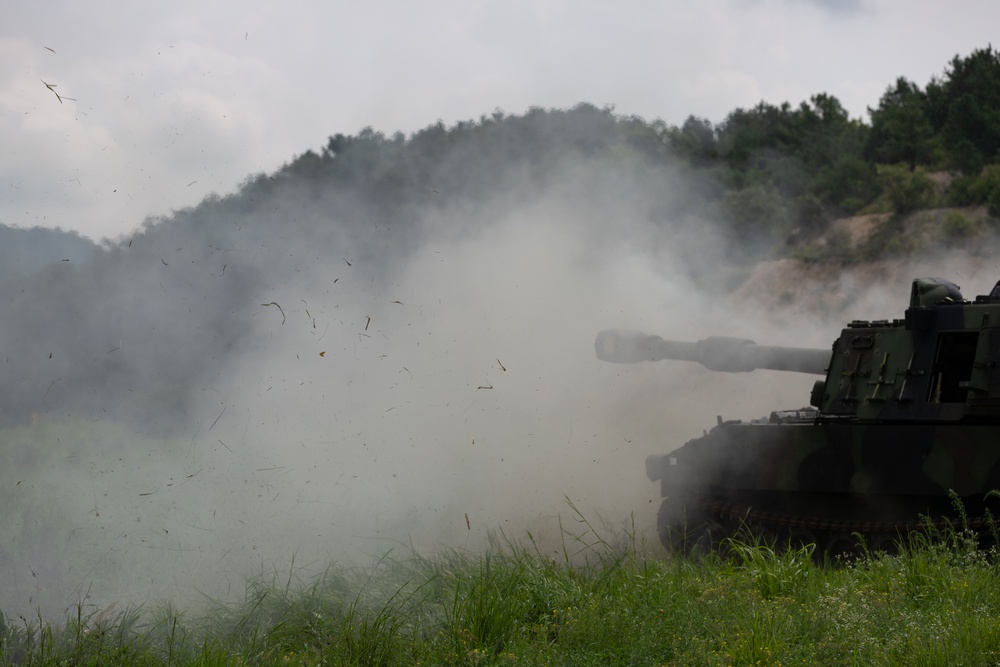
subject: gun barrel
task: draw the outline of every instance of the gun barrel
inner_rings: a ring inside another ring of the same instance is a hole
[[[759,369],[779,370],[824,375],[830,362],[832,351],[823,349],[764,346],[747,339],[724,337],[711,337],[695,342],[670,341],[660,337],[627,330],[605,330],[598,334],[595,341],[597,356],[601,360],[618,363],[637,363],[643,361],[676,360],[694,361],[711,370],[727,372],[743,372]]]

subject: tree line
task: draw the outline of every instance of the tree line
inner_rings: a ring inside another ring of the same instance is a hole
[[[931,186],[927,173],[947,172],[951,178],[940,204],[955,206],[987,205],[991,216],[1000,219],[1000,109],[1000,53],[989,47],[953,59],[940,77],[935,77],[923,88],[901,76],[887,88],[875,108],[869,107],[870,122],[851,118],[835,97],[819,93],[797,107],[761,103],[751,109],[737,109],[717,125],[691,116],[680,126],[665,129],[665,138],[674,153],[717,183],[726,216],[740,234],[797,227],[815,231],[832,218],[864,212],[881,199],[893,213],[904,213],[930,205]]]
[[[769,247],[796,231],[803,239],[822,231],[833,218],[870,212],[904,213],[932,206],[986,206],[992,219],[1000,215],[1000,52],[989,47],[955,58],[923,88],[901,76],[890,85],[865,119],[852,119],[836,97],[822,92],[797,105],[762,102],[751,108],[734,110],[718,123],[691,115],[680,126],[616,115],[612,109],[583,104],[568,110],[531,109],[519,116],[500,111],[448,127],[439,122],[406,138],[400,133],[388,137],[369,128],[354,136],[334,135],[320,153],[306,152],[284,168],[283,175],[314,183],[316,188],[357,187],[374,194],[382,213],[399,213],[399,207],[432,202],[432,193],[443,187],[475,200],[510,185],[516,164],[542,183],[568,150],[581,156],[601,155],[611,167],[628,153],[662,167],[669,166],[685,193],[660,212],[667,215],[689,214],[724,225],[736,244]],[[947,189],[936,194],[929,173],[947,172]]]

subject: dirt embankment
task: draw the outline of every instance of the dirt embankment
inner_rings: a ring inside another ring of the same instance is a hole
[[[844,243],[859,256],[875,234],[888,235],[916,251],[906,256],[868,261],[821,261],[787,258],[761,262],[752,269],[733,294],[737,302],[755,310],[767,312],[780,323],[796,318],[883,319],[901,318],[907,305],[911,281],[918,277],[941,277],[958,284],[967,298],[989,292],[1000,277],[1000,244],[983,207],[923,210],[893,221],[888,213],[836,219],[815,243]],[[956,220],[969,223],[970,229],[963,235],[953,229]]]

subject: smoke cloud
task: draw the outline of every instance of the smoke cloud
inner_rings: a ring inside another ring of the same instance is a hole
[[[604,327],[630,327],[678,339],[737,334],[770,344],[829,346],[846,319],[901,316],[913,274],[888,266],[878,281],[850,275],[818,298],[791,273],[745,275],[734,269],[721,231],[686,208],[691,186],[673,167],[628,149],[607,113],[560,119],[562,136],[532,146],[526,120],[517,137],[536,152],[478,154],[481,145],[465,141],[440,152],[425,172],[401,167],[429,137],[379,139],[368,179],[351,174],[318,178],[320,156],[304,156],[277,174],[249,179],[238,194],[178,212],[100,250],[92,261],[59,262],[3,282],[8,315],[0,329],[6,360],[4,502],[16,520],[5,529],[0,564],[0,608],[9,614],[39,608],[52,615],[72,604],[243,593],[243,579],[264,568],[320,571],[332,561],[364,562],[393,549],[479,548],[492,531],[521,539],[530,531],[544,550],[559,544],[558,516],[570,514],[567,501],[616,528],[632,522],[650,539],[660,490],[643,476],[645,455],[677,447],[715,423],[716,414],[746,419],[805,404],[814,378],[769,372],[720,376],[685,364],[611,365],[595,359],[593,336]],[[371,146],[335,140],[325,158],[328,171]],[[781,293],[769,283],[782,275],[791,281]],[[563,140],[568,133],[596,145]]]

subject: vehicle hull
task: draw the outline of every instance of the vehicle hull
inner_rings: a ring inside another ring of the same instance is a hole
[[[956,422],[935,424],[867,423],[816,418],[810,420],[774,421],[770,423],[725,422],[667,455],[651,455],[647,460],[647,476],[660,483],[664,502],[657,519],[660,538],[670,548],[713,545],[741,529],[781,539],[797,535],[797,541],[812,541],[824,548],[843,541],[837,536],[858,534],[868,543],[886,544],[909,533],[949,525],[991,532],[991,511],[1000,515],[1000,500],[991,508],[987,496],[1000,485],[1000,424],[989,422]]]

